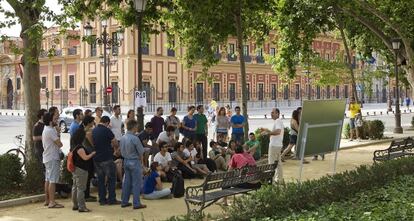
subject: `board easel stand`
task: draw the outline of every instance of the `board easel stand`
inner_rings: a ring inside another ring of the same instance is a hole
[[[337,128],[336,129],[336,138],[334,147],[335,155],[333,169],[333,174],[335,174],[336,170],[337,157],[339,149],[341,137],[341,133],[343,124],[343,120],[341,120],[335,123],[331,123],[317,124],[309,125],[309,123],[305,123],[304,128],[303,134],[301,142],[300,159],[301,159],[300,163],[300,167],[299,182],[301,182],[302,178],[303,169],[304,161],[304,156],[306,145],[308,133],[308,130],[312,128],[331,127]]]

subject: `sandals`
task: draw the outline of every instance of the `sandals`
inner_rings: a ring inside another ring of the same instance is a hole
[[[60,204],[56,203],[54,205],[50,206],[47,207],[50,208],[54,208],[59,209],[60,208],[64,208],[64,206]]]

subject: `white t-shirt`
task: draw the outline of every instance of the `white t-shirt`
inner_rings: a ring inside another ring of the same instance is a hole
[[[113,115],[110,120],[111,127],[111,131],[112,131],[115,137],[115,139],[119,141],[122,137],[122,118],[120,115],[118,118],[114,115]]]
[[[172,141],[172,138],[168,136],[167,131],[164,131],[160,133],[156,141],[156,143],[164,142],[169,143],[173,142]]]
[[[53,160],[60,160],[59,153],[60,153],[60,149],[56,143],[54,142],[59,139],[57,132],[55,128],[50,126],[45,126],[42,135],[42,141],[44,150],[43,155],[43,163],[45,163],[49,162]]]
[[[171,154],[168,152],[167,151],[164,157],[161,153],[162,152],[159,152],[155,155],[154,160],[154,161],[159,163],[161,165],[165,167],[166,166],[168,166],[168,162],[171,162],[172,160]]]
[[[183,151],[184,154],[187,158],[191,156],[190,155],[192,156],[193,160],[192,159],[191,164],[195,164],[194,158],[195,159],[198,152],[197,151],[194,147],[191,151],[191,153],[186,147]]]
[[[278,135],[274,135],[270,136],[270,142],[269,144],[270,146],[281,147],[283,146],[284,126],[282,121],[279,117],[278,119],[274,120],[273,124],[272,131],[279,129],[281,130],[281,133]]]

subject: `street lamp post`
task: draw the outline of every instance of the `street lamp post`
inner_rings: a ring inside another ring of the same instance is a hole
[[[137,87],[138,91],[142,91],[143,89],[142,74],[142,45],[141,47],[142,41],[142,24],[143,10],[144,12],[146,6],[147,0],[134,0],[134,6],[137,12],[137,30],[138,34],[137,39],[138,43],[137,44],[138,48],[137,55],[137,65],[138,83]],[[144,107],[141,106],[137,107],[137,111],[138,131],[142,131],[144,127],[144,117],[143,108]]]
[[[399,133],[399,134],[403,133],[403,129],[401,126],[401,121],[400,102],[400,90],[399,85],[398,62],[398,53],[400,49],[401,41],[400,39],[394,39],[392,40],[392,44],[395,54],[395,69],[396,89],[396,96],[397,98],[395,102],[396,103],[395,120],[395,124],[394,133]]]
[[[92,39],[95,44],[102,45],[104,48],[103,52],[103,56],[99,57],[101,58],[101,62],[103,62],[104,68],[104,96],[103,100],[104,100],[103,108],[108,111],[109,111],[109,99],[107,90],[109,83],[109,61],[109,56],[108,51],[113,47],[117,47],[121,46],[123,39],[124,30],[120,28],[118,28],[117,33],[117,38],[115,39],[110,38],[108,33],[106,29],[108,26],[108,22],[105,18],[101,21],[101,25],[103,29],[101,36],[94,39]],[[93,27],[91,26],[89,22],[84,26],[84,34],[87,38],[92,36],[92,31]]]
[[[310,78],[310,70],[307,70],[302,72],[307,75],[307,86],[306,84],[307,88],[306,90],[307,92],[307,96],[308,100],[311,100],[311,93]]]

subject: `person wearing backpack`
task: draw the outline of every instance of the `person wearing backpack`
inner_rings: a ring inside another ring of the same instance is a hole
[[[151,169],[150,173],[146,178],[144,182],[143,193],[143,198],[148,200],[152,200],[164,198],[171,198],[171,189],[169,188],[163,188],[161,180],[159,173],[162,169],[160,164],[157,162],[152,162],[150,168]]]
[[[85,203],[85,192],[87,184],[88,178],[88,171],[90,167],[92,158],[96,153],[95,151],[89,152],[83,145],[86,135],[83,124],[79,129],[74,133],[71,139],[71,143],[73,144],[73,148],[70,153],[68,159],[68,168],[70,172],[72,172],[73,177],[72,194],[72,199],[73,205],[72,210],[80,212],[90,212]],[[69,165],[73,163],[73,166]]]

